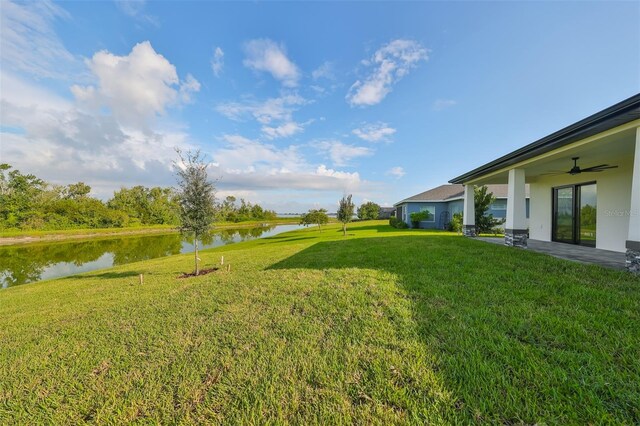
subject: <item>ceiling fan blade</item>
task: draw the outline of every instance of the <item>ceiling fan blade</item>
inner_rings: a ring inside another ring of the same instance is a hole
[[[551,171],[553,172],[541,173],[540,176],[551,175],[558,175],[568,173],[565,171]]]
[[[598,172],[603,171],[609,169],[618,168],[618,166],[611,166],[606,164],[602,164],[602,165],[593,166],[588,168],[582,169],[581,168],[581,172]]]

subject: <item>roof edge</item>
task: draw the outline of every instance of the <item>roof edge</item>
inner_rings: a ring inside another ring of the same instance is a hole
[[[568,144],[574,142],[581,133],[585,133],[599,125],[606,128],[593,134],[596,134],[627,123],[640,117],[632,117],[620,122],[612,122],[618,117],[626,113],[631,113],[636,109],[640,110],[640,92],[622,101],[538,140],[468,172],[449,180],[453,184],[462,184],[469,180],[544,153]]]

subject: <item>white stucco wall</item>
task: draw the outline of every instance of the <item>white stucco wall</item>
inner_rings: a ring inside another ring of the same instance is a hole
[[[535,182],[530,183],[531,210],[530,217],[530,238],[536,240],[551,241],[552,223],[552,188],[564,185],[585,183],[595,181],[597,185],[597,222],[596,247],[602,249],[625,252],[625,243],[628,234],[629,218],[631,199],[631,186],[633,171],[633,163],[630,158],[628,162],[617,162],[618,168],[608,170],[598,173],[585,173],[573,176],[567,174],[540,178]]]

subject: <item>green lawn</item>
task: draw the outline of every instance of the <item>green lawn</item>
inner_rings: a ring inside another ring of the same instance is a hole
[[[624,272],[579,264],[439,232],[393,229],[381,222],[364,222],[352,225],[345,239],[335,224],[320,232],[313,228],[206,251],[200,255],[206,267],[218,262],[222,253],[231,270],[179,281],[176,277],[193,266],[192,254],[136,263],[68,278],[0,290],[0,424],[176,423],[415,424],[636,424],[640,423],[640,279]],[[139,273],[145,273],[145,284],[138,284]]]

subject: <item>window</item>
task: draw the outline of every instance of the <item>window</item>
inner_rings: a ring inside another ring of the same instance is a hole
[[[492,210],[505,210],[507,209],[507,205],[506,200],[500,200],[491,204],[489,208]]]
[[[430,222],[435,222],[435,206],[427,206],[429,207],[424,207],[420,209],[420,212],[427,212],[428,214],[427,219],[426,219],[423,221]]]

